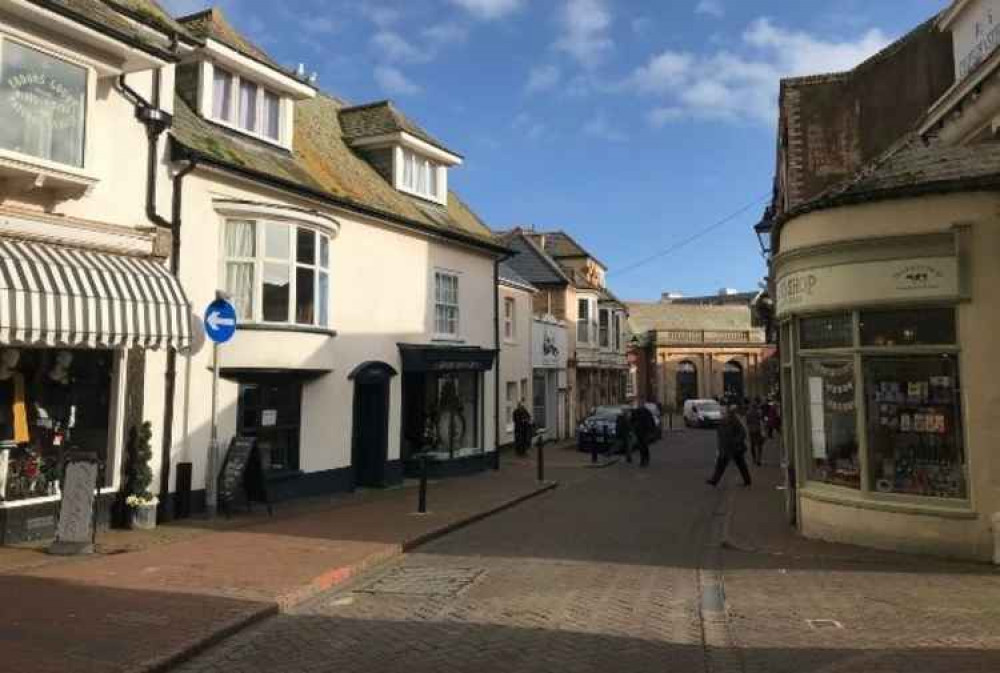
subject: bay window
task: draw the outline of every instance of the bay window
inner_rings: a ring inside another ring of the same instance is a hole
[[[599,309],[599,345],[603,348],[610,348],[610,336],[609,332],[610,328],[609,322],[610,318],[610,313],[608,309]]]
[[[254,82],[243,78],[218,66],[212,66],[213,78],[211,114],[215,120],[230,125],[249,133],[279,143],[281,132],[281,97]]]
[[[225,239],[225,268],[226,288],[231,297],[241,321],[286,324],[321,327],[329,327],[329,236],[313,229],[275,221],[230,219],[226,222]]]
[[[81,168],[84,164],[85,128],[86,124],[88,73],[87,69],[4,37],[0,41],[0,120],[0,148],[39,159]]]
[[[458,275],[443,271],[435,271],[435,333],[440,336],[449,337],[457,337],[459,333],[459,305],[458,301],[459,283]]]

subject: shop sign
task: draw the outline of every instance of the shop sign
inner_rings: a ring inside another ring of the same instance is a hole
[[[994,52],[1000,44],[1000,0],[978,0],[967,7],[954,23],[952,30],[957,80],[963,80]]]
[[[778,316],[810,310],[832,307],[846,307],[895,301],[953,299],[958,297],[958,263],[955,257],[926,258],[869,262],[823,267],[781,275],[777,281],[776,302]]]
[[[532,327],[532,368],[551,369],[561,369],[566,368],[568,354],[566,326],[543,320],[534,320]]]

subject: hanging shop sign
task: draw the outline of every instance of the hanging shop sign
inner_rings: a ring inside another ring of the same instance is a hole
[[[532,362],[533,368],[550,369],[565,369],[567,365],[568,350],[567,343],[567,332],[565,326],[547,321],[535,319],[533,323],[532,344]]]
[[[784,274],[778,277],[776,303],[778,316],[825,308],[858,306],[867,304],[900,301],[947,299],[957,299],[959,295],[958,262],[955,257],[929,257],[922,258],[867,262],[821,267]]]

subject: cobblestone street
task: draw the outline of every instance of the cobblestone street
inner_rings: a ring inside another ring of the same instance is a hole
[[[557,467],[552,475],[562,483],[555,491],[452,535],[230,639],[179,669],[184,673],[441,671],[886,671],[1000,671],[1000,607],[1000,577],[988,566],[954,565],[803,542],[793,555],[776,548],[785,532],[768,517],[780,517],[773,481],[775,469],[763,469],[753,491],[737,490],[738,477],[728,475],[728,490],[712,490],[703,483],[714,455],[714,432],[682,431],[655,447],[649,471],[622,462],[603,469]],[[704,590],[703,568],[720,546],[713,536],[725,507],[757,510],[761,516],[736,516],[731,525],[760,527],[760,531],[740,530],[741,544],[714,559],[724,565],[724,640],[705,618],[706,610],[716,610]]]

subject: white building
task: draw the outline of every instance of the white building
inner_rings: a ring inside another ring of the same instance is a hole
[[[545,439],[552,440],[564,439],[572,434],[567,424],[568,414],[568,366],[569,346],[567,329],[565,323],[550,314],[534,315],[532,320],[533,416],[537,425],[546,428]]]
[[[532,408],[534,396],[533,385],[532,354],[534,333],[532,324],[533,296],[538,291],[506,263],[500,263],[499,275],[500,314],[501,318],[500,377],[502,407],[501,430],[501,445],[507,445],[515,442],[513,413],[521,401],[532,414],[534,424],[544,426],[544,422],[535,417]]]

